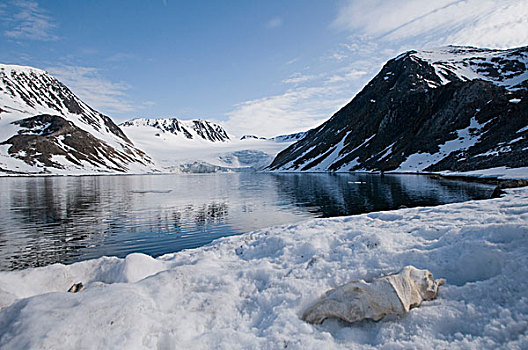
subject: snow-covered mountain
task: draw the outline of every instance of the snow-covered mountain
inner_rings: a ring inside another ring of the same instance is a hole
[[[0,64],[0,173],[32,173],[75,174],[108,172],[112,173],[129,172],[145,172],[153,170],[153,165],[149,157],[143,152],[135,147],[116,124],[108,117],[96,111],[83,102],[59,81],[43,70],[21,66]]]
[[[184,121],[173,118],[138,118],[119,124],[125,134],[139,147],[147,152],[164,171],[177,172],[213,172],[236,171],[251,168],[257,170],[263,169],[271,163],[277,153],[289,145],[292,141],[279,142],[256,137],[245,137],[238,139],[230,136],[220,125],[204,120],[196,120]]]
[[[260,139],[264,140],[266,139],[265,137],[261,137],[254,135],[243,135],[240,139],[240,140],[253,139]]]
[[[298,141],[305,137],[311,130],[307,130],[309,131],[295,133],[291,134],[281,135],[271,138],[271,140],[273,140],[277,142],[291,142]]]
[[[505,50],[495,50],[450,46],[429,51],[409,51],[387,62],[378,75],[371,80],[353,100],[320,126],[279,154],[271,164],[270,169],[284,171],[348,171],[353,170],[442,171],[466,171],[499,167],[528,167],[528,47]]]
[[[226,142],[230,139],[226,131],[221,126],[205,120],[199,120],[181,121],[175,118],[161,118],[157,119],[153,118],[136,118],[125,122],[119,125],[127,129],[129,133],[134,133],[133,129],[136,128],[141,132],[145,132],[145,130],[156,129],[156,136],[162,137],[162,134],[170,134],[182,137],[191,140],[201,139],[213,142]]]
[[[281,135],[270,138],[255,136],[257,135],[244,135],[239,139],[242,140],[250,139],[271,140],[277,142],[292,142],[297,141],[303,138],[310,130],[309,131],[290,134]]]

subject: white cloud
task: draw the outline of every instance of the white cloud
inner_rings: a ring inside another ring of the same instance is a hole
[[[470,45],[483,47],[504,48],[526,45],[528,41],[528,2],[524,0],[440,0],[434,1],[412,0],[399,1],[365,0],[349,0],[340,10],[338,15],[333,24],[337,29],[349,31],[355,36],[367,36],[370,40],[383,41],[393,46],[397,44],[407,46],[411,45],[415,48],[437,46],[450,44],[459,45]]]
[[[266,23],[266,28],[270,29],[274,29],[280,27],[283,23],[283,21],[281,17],[275,17],[271,19]]]
[[[4,31],[4,36],[14,39],[23,39],[45,41],[51,41],[60,39],[54,32],[56,25],[53,20],[44,9],[40,8],[36,1],[20,0],[14,0],[6,5],[5,3],[4,10],[0,14],[2,21],[8,29]]]
[[[113,82],[101,76],[98,68],[77,66],[61,66],[47,68],[48,72],[53,75],[72,90],[75,94],[91,107],[104,113],[119,113],[128,112],[136,110],[135,105],[127,99],[126,91],[130,86],[120,82]]]
[[[283,80],[283,83],[294,84],[295,88],[288,88],[285,92],[244,102],[234,106],[234,110],[227,114],[227,121],[221,123],[229,132],[239,136],[246,134],[254,134],[259,136],[270,137],[307,130],[319,125],[325,121],[352,99],[355,95],[373,75],[378,66],[367,61],[358,60],[342,65],[333,66],[328,72],[309,74],[294,73],[287,79]],[[324,54],[321,58],[329,57]]]
[[[230,132],[238,136],[245,134],[256,134],[260,136],[269,137],[307,130],[320,124],[351,99],[338,94],[340,87],[303,87],[295,89],[291,89],[282,94],[244,102],[235,106],[235,110],[228,114],[228,120],[222,123]]]
[[[347,58],[348,57],[347,55],[340,52],[334,52],[328,57],[330,58],[337,61],[341,61]]]
[[[328,119],[343,106],[351,100],[354,96],[375,73],[379,68],[379,60],[372,59],[372,52],[377,50],[371,49],[358,51],[356,47],[351,45],[340,45],[339,50],[350,59],[339,61],[334,60],[331,54],[322,53],[320,57],[313,57],[312,62],[316,65],[311,68],[305,68],[306,73],[295,72],[281,82],[295,86],[281,93],[244,102],[234,106],[233,111],[227,113],[227,121],[221,122],[229,132],[239,136],[246,134],[254,134],[259,136],[270,137],[307,130],[319,125]],[[365,53],[366,58],[352,58],[354,54],[360,52]]]
[[[344,82],[357,79],[367,74],[367,72],[366,71],[358,70],[351,69],[351,70],[343,74],[335,74],[329,77],[326,81],[326,83],[331,84],[340,82]]]
[[[297,57],[295,58],[294,58],[286,62],[286,65],[290,65],[298,61],[300,59]]]
[[[296,72],[296,73],[291,74],[289,78],[282,80],[283,83],[288,84],[298,84],[310,81],[316,78],[316,76],[312,75],[304,75],[300,73]]]

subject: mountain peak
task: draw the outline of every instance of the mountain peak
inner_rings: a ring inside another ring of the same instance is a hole
[[[181,136],[189,140],[203,140],[213,142],[226,142],[230,140],[230,138],[226,131],[219,125],[202,119],[188,120],[183,121],[176,118],[169,117],[161,118],[154,118],[142,117],[140,118],[134,118],[119,125],[128,131],[126,132],[133,132],[134,128],[141,128],[145,129],[145,132],[149,132],[149,129],[156,129],[155,131],[158,135],[165,134]]]
[[[1,64],[0,62],[0,71],[10,72],[8,73],[12,75],[12,72],[19,73],[26,73],[45,74],[49,74],[46,71],[38,68],[28,66],[18,65],[13,65]]]
[[[270,167],[274,170],[337,171],[364,170],[437,171],[442,170],[463,171],[502,166],[518,167],[528,165],[524,151],[528,148],[527,126],[528,122],[528,47],[504,50],[497,50],[450,46],[431,50],[408,51],[387,62],[380,71],[353,100],[320,126],[279,154]]]
[[[466,81],[478,79],[489,81],[497,85],[502,86],[510,90],[528,89],[528,72],[526,68],[528,65],[528,46],[517,48],[504,50],[498,49],[487,49],[468,46],[447,46],[429,50],[411,51],[409,57],[425,61],[434,68],[443,85],[454,80]]]

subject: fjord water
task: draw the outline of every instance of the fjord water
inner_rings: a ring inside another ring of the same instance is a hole
[[[330,217],[417,206],[425,206],[487,198],[492,194],[493,186],[457,181],[431,179],[427,176],[411,175],[337,174],[295,174],[232,173],[224,174],[55,177],[0,177],[0,271],[47,265],[58,262],[69,263],[107,255],[123,257],[132,252],[139,252],[155,256],[204,245],[219,237],[238,234],[269,226],[296,222],[315,217]]]

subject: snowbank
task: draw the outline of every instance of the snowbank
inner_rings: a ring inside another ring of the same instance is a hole
[[[206,348],[362,348],[528,348],[528,189],[509,189],[506,197],[492,200],[467,202],[428,208],[416,208],[329,219],[317,219],[294,225],[275,227],[240,236],[224,238],[206,247],[181,252],[156,259],[140,254],[131,254],[126,259],[102,258],[66,266],[58,264],[42,268],[0,273],[0,301],[5,308],[0,313],[0,348],[127,348],[131,349]],[[300,316],[325,291],[357,278],[370,279],[396,272],[408,264],[429,269],[435,277],[448,279],[435,301],[426,302],[406,315],[386,318],[378,322],[368,321],[351,324],[329,319],[317,327],[301,321]],[[85,283],[85,290],[75,294],[64,292],[75,282]]]
[[[476,177],[506,179],[528,179],[528,167],[511,168],[505,167],[497,167],[493,168],[463,172],[457,172],[443,171],[439,174],[448,175]]]

